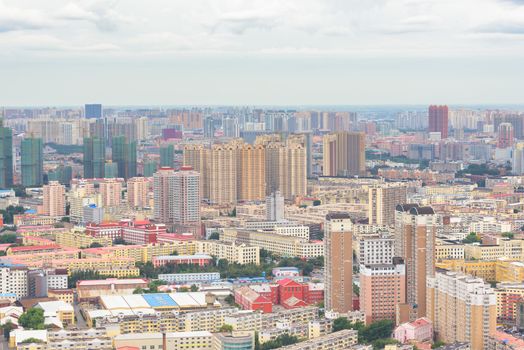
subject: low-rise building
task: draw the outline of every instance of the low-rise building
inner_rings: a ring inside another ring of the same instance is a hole
[[[117,335],[114,339],[114,345],[117,349],[127,346],[132,348],[138,344],[143,348],[145,345],[145,349],[162,349],[164,340],[167,346],[167,349],[191,349],[212,350],[212,335],[210,332],[202,331],[197,331],[195,332],[187,332],[165,333],[165,338],[163,333],[132,333]]]
[[[342,330],[327,335],[315,338],[302,342],[297,343],[292,345],[281,347],[281,349],[292,350],[304,350],[308,349],[325,350],[341,350],[350,348],[358,343],[358,332],[355,330]]]
[[[80,301],[85,301],[94,300],[103,295],[125,295],[132,294],[135,289],[140,288],[148,288],[148,281],[142,278],[124,279],[110,278],[102,280],[85,280],[77,281],[76,286],[77,296]]]
[[[420,342],[431,341],[433,338],[433,330],[432,323],[429,319],[425,318],[420,318],[414,321],[405,323],[398,326],[394,331],[394,338],[401,343],[405,343],[413,341]]]
[[[152,258],[152,262],[155,267],[163,266],[169,264],[177,265],[182,264],[187,264],[203,266],[210,265],[214,259],[210,255],[202,254],[195,254],[193,255],[182,255],[172,256],[174,255],[166,256],[157,256]]]
[[[218,259],[227,259],[230,263],[247,264],[254,264],[258,265],[260,262],[260,248],[255,246],[249,246],[245,244],[237,244],[234,242],[229,242],[210,240],[206,240],[204,241],[196,241],[196,249],[199,253],[206,254],[216,257]]]
[[[170,283],[180,284],[185,283],[209,283],[214,282],[220,280],[220,272],[203,272],[201,273],[185,273],[163,274],[159,274],[157,279]]]

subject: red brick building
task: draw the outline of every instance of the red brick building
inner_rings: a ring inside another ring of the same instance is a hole
[[[271,313],[273,304],[270,299],[266,298],[247,286],[243,286],[235,290],[235,302],[239,305],[246,310],[260,310],[265,313]]]

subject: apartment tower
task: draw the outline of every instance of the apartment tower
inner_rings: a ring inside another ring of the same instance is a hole
[[[342,132],[337,132],[330,134],[324,136],[323,143],[323,176],[353,176],[365,174],[365,134],[362,132],[351,132],[346,131]]]
[[[326,216],[324,241],[325,251],[325,309],[343,313],[353,310],[353,284],[352,280],[353,272],[352,221],[347,213],[330,213]]]

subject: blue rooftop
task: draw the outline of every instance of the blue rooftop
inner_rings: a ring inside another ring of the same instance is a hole
[[[175,307],[179,305],[167,294],[163,293],[157,293],[155,294],[144,294],[142,295],[143,297],[146,301],[152,308],[165,307]]]
[[[29,209],[25,211],[25,214],[36,214],[36,210],[33,209]]]

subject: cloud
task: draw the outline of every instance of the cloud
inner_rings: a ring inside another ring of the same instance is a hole
[[[47,19],[41,11],[33,9],[23,9],[15,7],[6,6],[3,1],[0,0],[0,33],[5,32],[21,30],[33,30],[45,28],[51,26],[52,22]]]
[[[212,32],[223,30],[239,35],[243,34],[250,29],[260,29],[269,30],[275,27],[279,22],[278,18],[275,14],[265,13],[258,11],[246,10],[248,11],[237,11],[224,13],[219,16],[214,24],[210,26]]]
[[[117,1],[95,1],[90,3],[78,2],[69,2],[55,14],[55,18],[59,20],[82,21],[93,23],[99,30],[108,32],[117,30],[120,24],[131,22],[131,17],[123,15],[116,10]]]

